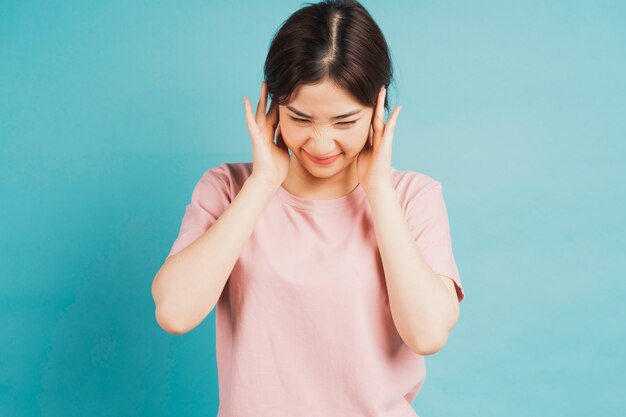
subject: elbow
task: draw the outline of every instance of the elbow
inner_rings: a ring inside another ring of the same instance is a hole
[[[152,295],[155,305],[155,318],[159,326],[168,333],[175,335],[182,335],[192,330],[202,322],[198,312],[193,310],[193,306],[174,297],[174,295],[166,292],[166,288],[159,284],[159,280],[165,276],[162,268],[154,279],[152,286]],[[201,317],[206,317],[206,314]]]
[[[180,315],[184,312],[173,309],[171,304],[162,299],[157,302],[155,297],[155,318],[158,325],[169,334],[176,335],[181,335],[187,333],[196,327],[199,323],[192,324],[189,320],[184,320],[184,316]]]
[[[164,330],[169,333],[174,335],[178,335],[186,333],[190,329],[186,329],[178,323],[178,321],[173,319],[173,315],[164,308],[164,301],[162,296],[156,290],[156,285],[155,287],[156,279],[153,281],[152,290],[152,295],[155,305],[155,318],[158,325]]]
[[[435,337],[423,338],[419,338],[415,341],[409,345],[412,351],[418,354],[423,356],[430,355],[434,354],[438,352],[444,347],[447,342],[448,337],[447,333],[443,333]]]
[[[187,333],[190,329],[185,328],[179,324],[169,316],[163,313],[162,308],[157,307],[155,310],[155,317],[158,325],[165,331],[173,335],[181,335]]]

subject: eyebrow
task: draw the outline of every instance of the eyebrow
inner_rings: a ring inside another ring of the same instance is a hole
[[[356,110],[340,115],[331,118],[331,120],[343,119],[359,113],[361,112],[361,110],[362,109]],[[306,118],[313,119],[313,117],[306,114],[298,110],[293,107],[288,105],[287,108],[298,115]]]

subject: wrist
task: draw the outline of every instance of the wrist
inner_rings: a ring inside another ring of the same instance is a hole
[[[253,187],[262,189],[268,193],[273,195],[278,189],[282,184],[275,181],[269,180],[264,177],[252,173],[245,183],[249,183],[253,184]]]
[[[365,193],[369,196],[375,196],[379,194],[388,194],[392,190],[395,194],[395,190],[390,180],[385,182],[383,182],[376,184],[368,184],[368,186],[364,188]]]

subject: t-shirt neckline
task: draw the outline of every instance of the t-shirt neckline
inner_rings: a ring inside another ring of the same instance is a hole
[[[350,205],[354,205],[358,203],[366,196],[365,192],[360,183],[347,194],[338,198],[328,199],[315,199],[317,200],[306,199],[293,194],[286,190],[281,184],[277,191],[279,198],[288,204],[300,208],[313,210],[322,209],[331,209]]]

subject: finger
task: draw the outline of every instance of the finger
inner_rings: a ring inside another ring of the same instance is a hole
[[[256,118],[257,124],[261,127],[265,125],[265,115],[267,102],[267,98],[266,96],[267,90],[265,82],[261,82],[261,92],[256,111]]]
[[[278,105],[273,100],[270,105],[270,107],[266,116],[266,125],[271,126],[273,130],[276,126],[279,118]]]
[[[386,140],[392,141],[397,120],[401,110],[402,110],[402,106],[399,106],[394,109],[385,127],[385,131],[383,137],[383,141]]]
[[[262,130],[265,132],[265,136],[267,137],[270,143],[274,143],[276,125],[278,122],[278,118],[277,105],[273,101],[270,106],[270,109],[265,117],[265,124]]]
[[[259,129],[254,118],[254,114],[253,114],[250,101],[244,96],[244,105],[245,115],[247,127],[250,133],[252,139],[257,138],[260,133]]]
[[[373,123],[374,133],[380,132],[381,134],[384,129],[384,105],[386,93],[384,85],[379,92],[379,93],[375,110]]]
[[[375,146],[378,141],[382,136],[384,132],[385,125],[384,124],[384,102],[386,94],[386,90],[384,86],[379,91],[377,102],[375,109],[372,125],[373,127],[373,136],[372,145]]]

